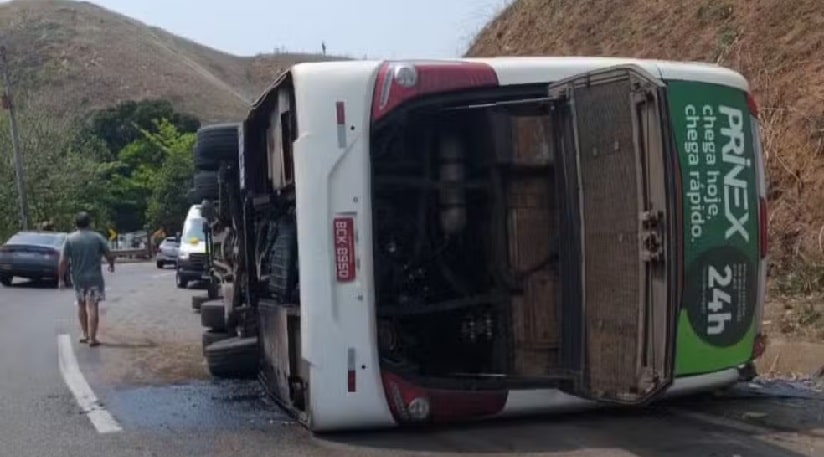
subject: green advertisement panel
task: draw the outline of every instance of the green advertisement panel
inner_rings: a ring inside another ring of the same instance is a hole
[[[755,336],[754,324],[759,258],[757,177],[750,116],[745,91],[718,85],[681,81],[668,81],[668,97],[675,141],[677,146],[682,184],[684,283],[676,346],[675,375],[680,376],[711,372],[735,366],[749,360]]]

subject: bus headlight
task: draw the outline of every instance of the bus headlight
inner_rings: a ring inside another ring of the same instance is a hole
[[[415,397],[409,404],[407,409],[409,414],[410,418],[414,420],[421,421],[428,419],[430,412],[430,403],[428,399],[424,397]]]

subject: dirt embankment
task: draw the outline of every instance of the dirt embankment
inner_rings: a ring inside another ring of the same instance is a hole
[[[466,53],[470,56],[495,56],[499,55],[616,56],[711,62],[738,70],[748,78],[760,108],[764,146],[768,169],[771,275],[771,293],[764,326],[774,341],[761,367],[781,372],[808,371],[824,364],[824,350],[812,349],[824,340],[824,177],[824,2],[816,0],[625,0],[516,0],[481,31]]]

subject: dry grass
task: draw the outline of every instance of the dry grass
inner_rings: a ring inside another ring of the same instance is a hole
[[[15,85],[27,92],[27,100],[39,107],[60,114],[110,106],[127,99],[167,98],[174,102],[178,109],[191,113],[206,121],[233,120],[245,114],[250,100],[254,99],[279,72],[300,61],[321,60],[321,56],[298,54],[261,55],[254,57],[238,57],[209,48],[88,3],[62,0],[18,0],[0,5],[0,43],[5,44],[9,51]]]
[[[769,296],[762,323],[762,329],[769,339],[767,350],[757,364],[759,373],[766,376],[798,376],[803,377],[824,370],[824,337],[824,294],[818,293],[807,295],[792,294],[788,295],[774,290]]]

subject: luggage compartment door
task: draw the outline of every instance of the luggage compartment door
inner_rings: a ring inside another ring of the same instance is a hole
[[[626,404],[640,404],[652,399],[672,383],[676,301],[672,299],[673,268],[678,259],[670,245],[670,203],[672,196],[668,186],[670,145],[666,105],[666,86],[658,79],[637,66],[622,66],[579,75],[549,86],[550,112],[555,157],[558,162],[559,196],[562,277],[562,364],[572,380],[561,387],[568,393],[598,401]]]

